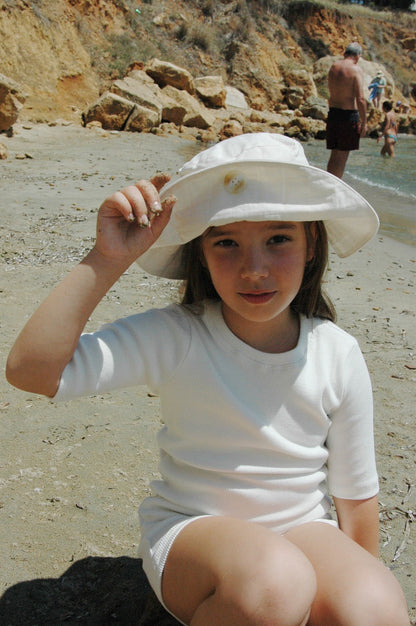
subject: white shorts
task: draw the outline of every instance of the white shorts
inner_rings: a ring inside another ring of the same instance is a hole
[[[162,577],[169,551],[180,532],[190,523],[196,520],[212,516],[210,515],[188,516],[178,513],[168,512],[165,502],[157,497],[146,498],[139,510],[142,532],[142,536],[139,546],[139,556],[143,562],[143,569],[159,601],[166,611],[172,614],[164,603],[162,595]],[[315,519],[314,522],[323,522],[338,527],[337,523],[328,513],[328,517]],[[157,500],[159,506],[154,507]],[[178,617],[174,616],[179,622]]]
[[[139,546],[139,555],[142,560],[143,569],[153,590],[162,606],[181,623],[179,619],[169,611],[163,600],[162,593],[162,578],[164,569],[169,552],[176,538],[185,526],[194,521],[209,516],[205,515],[186,517],[181,514],[174,514],[165,520],[166,524],[163,524],[167,531],[151,544],[142,525],[142,537]]]

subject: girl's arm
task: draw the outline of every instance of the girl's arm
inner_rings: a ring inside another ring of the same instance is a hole
[[[348,536],[376,557],[378,557],[379,541],[379,521],[378,496],[373,497],[365,500],[350,500],[334,498],[340,529]]]
[[[63,370],[72,357],[81,334],[92,312],[107,292],[132,263],[152,245],[168,222],[175,198],[169,198],[164,201],[162,211],[158,191],[170,178],[165,175],[159,175],[148,181],[141,181],[116,193],[103,202],[99,210],[97,220],[97,235],[95,245],[83,260],[51,293],[30,318],[17,339],[9,355],[6,370],[7,379],[13,385],[23,390],[52,397],[56,393]]]

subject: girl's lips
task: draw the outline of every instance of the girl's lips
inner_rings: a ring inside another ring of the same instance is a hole
[[[257,304],[261,304],[266,303],[271,300],[274,296],[276,292],[272,291],[270,292],[254,292],[246,293],[240,292],[240,296],[246,301],[250,303]]]

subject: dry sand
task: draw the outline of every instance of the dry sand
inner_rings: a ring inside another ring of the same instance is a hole
[[[159,401],[144,389],[128,389],[113,394],[54,405],[46,399],[12,389],[2,377],[0,384],[0,621],[1,625],[88,624],[172,624],[176,622],[157,607],[136,558],[139,535],[137,507],[148,491],[148,481],[157,475],[157,453],[154,438],[159,426]],[[11,344],[30,313],[60,277],[72,267],[93,242],[96,208],[109,193],[157,170],[175,172],[180,164],[200,149],[198,145],[180,138],[87,130],[75,126],[18,128],[14,138],[0,137],[9,150],[9,159],[0,162],[1,244],[0,285],[2,307],[0,325],[2,371]],[[331,253],[327,287],[338,309],[338,324],[357,337],[367,361],[374,387],[376,444],[380,480],[381,558],[396,574],[406,594],[412,623],[416,621],[415,460],[416,301],[415,296],[416,250],[380,235],[354,256],[341,260]],[[129,313],[170,302],[176,295],[176,283],[147,276],[134,266],[109,293],[92,316],[90,327]]]

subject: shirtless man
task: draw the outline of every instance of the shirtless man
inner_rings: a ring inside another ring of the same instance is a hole
[[[365,136],[367,129],[366,113],[367,109],[363,86],[363,72],[357,64],[362,53],[362,48],[358,43],[354,42],[347,46],[342,60],[334,62],[330,69],[328,77],[329,97],[329,111],[327,123],[327,148],[332,151],[327,166],[327,171],[342,178],[350,151],[359,149],[359,138]]]

